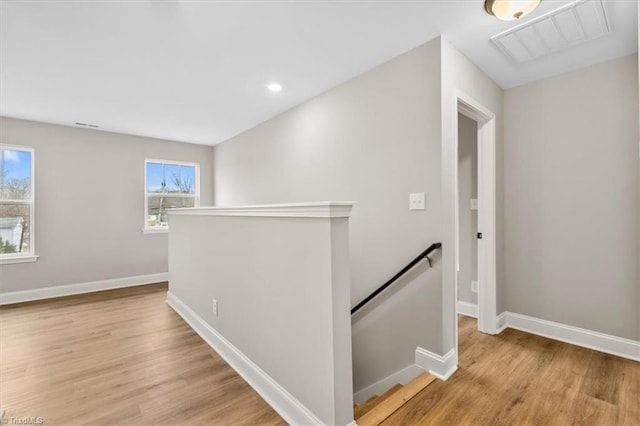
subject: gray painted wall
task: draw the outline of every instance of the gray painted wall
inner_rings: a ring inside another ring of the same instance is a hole
[[[214,163],[216,187],[216,205],[253,204],[329,200],[352,200],[357,202],[350,221],[351,239],[351,298],[352,306],[392,276],[430,244],[440,240],[442,234],[440,200],[440,42],[434,40],[386,63],[240,135],[215,147]],[[355,319],[353,326],[354,385],[356,391],[413,363],[416,345],[440,353],[442,349],[441,275],[437,268],[433,270],[421,269],[385,295],[374,310],[370,309]],[[410,192],[426,192],[427,208],[423,211],[409,211],[408,198]]]
[[[505,200],[505,240],[506,308],[510,311],[636,340],[640,339],[640,326],[638,322],[640,282],[638,267],[638,217],[640,213],[638,189],[638,63],[636,54],[509,90],[505,94]]]
[[[478,279],[477,271],[478,247],[476,236],[478,229],[478,212],[470,207],[471,199],[478,199],[478,165],[477,122],[458,113],[458,135],[459,147],[458,151],[459,219],[459,258],[460,268],[458,274],[458,300],[469,303],[477,304],[477,293],[471,292],[471,281]]]
[[[35,204],[36,254],[41,257],[34,263],[0,265],[0,293],[166,272],[167,270],[167,234],[144,235],[141,231],[144,214],[144,159],[148,158],[199,162],[201,177],[201,205],[210,205],[213,197],[212,154],[211,147],[69,127],[0,117],[0,141],[5,144],[29,146],[35,148]]]

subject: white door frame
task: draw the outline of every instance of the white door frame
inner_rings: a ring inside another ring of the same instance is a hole
[[[458,184],[458,112],[478,122],[478,232],[482,232],[482,239],[478,239],[478,331],[490,334],[496,334],[497,328],[496,301],[496,196],[495,114],[468,95],[458,90],[454,90],[454,101],[453,128],[455,161],[453,161],[456,193],[455,202],[455,234],[452,240],[455,244],[454,252],[456,257],[455,268],[459,266],[459,201],[457,196]],[[454,273],[455,304],[458,298],[458,276],[457,269]],[[454,321],[455,327],[455,336],[456,354],[458,347],[458,328],[457,316]],[[453,311],[457,313],[457,306]]]

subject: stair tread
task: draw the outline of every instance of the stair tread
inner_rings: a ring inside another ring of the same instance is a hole
[[[406,385],[389,394],[384,398],[380,397],[376,399],[378,403],[361,416],[357,421],[359,426],[377,426],[389,417],[402,406],[436,379],[437,378],[427,373],[422,373]]]
[[[376,394],[363,403],[355,406],[354,409],[354,420],[356,420],[360,417],[366,412],[373,408],[378,402],[378,398],[381,396]]]
[[[375,395],[373,396],[363,403],[359,405],[354,408],[354,419],[357,420],[376,406],[383,400],[393,393],[404,386],[400,384],[396,384],[381,395]]]

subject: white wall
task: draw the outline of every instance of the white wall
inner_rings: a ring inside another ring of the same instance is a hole
[[[344,199],[357,201],[351,220],[351,301],[353,306],[397,272],[429,245],[441,240],[442,230],[440,167],[440,47],[437,39],[392,60],[232,139],[215,147],[214,157],[216,205],[253,204]],[[365,311],[355,319],[353,327],[354,389],[358,390],[413,363],[416,346],[441,353],[441,275],[437,270],[427,270],[408,279],[383,296],[378,308]],[[427,209],[423,211],[408,211],[408,195],[412,192],[426,192]]]
[[[457,154],[455,150],[454,127],[456,108],[454,101],[454,90],[462,91],[495,114],[496,120],[495,127],[496,149],[496,207],[497,295],[497,313],[502,312],[504,305],[503,295],[504,289],[503,264],[503,216],[500,207],[504,203],[502,187],[504,176],[504,171],[502,154],[503,148],[503,90],[485,74],[444,39],[442,39],[442,156],[443,231],[444,235],[443,240],[443,348],[445,352],[454,347],[456,326],[455,289],[455,258],[453,237],[455,230],[455,202],[456,186],[454,169],[457,162]]]
[[[13,264],[0,266],[0,293],[167,272],[167,234],[144,235],[141,231],[144,214],[144,158],[190,161],[199,163],[201,176],[201,205],[211,205],[213,193],[211,147],[33,122],[2,117],[0,121],[0,141],[5,144],[29,146],[35,148],[35,231],[35,249],[40,258],[34,263]]]
[[[512,89],[505,92],[505,200],[505,240],[506,310],[631,339],[640,339],[640,326],[638,322],[640,282],[638,244],[640,208],[638,190],[638,63],[636,54]]]
[[[477,271],[478,247],[476,236],[478,231],[478,210],[471,210],[470,203],[472,199],[478,199],[478,143],[477,139],[478,123],[462,114],[458,114],[458,141],[459,145],[458,156],[458,165],[459,231],[459,258],[460,268],[458,274],[458,300],[469,303],[477,304],[477,294],[471,291],[471,281],[478,281]]]
[[[348,218],[278,217],[278,209],[263,213],[263,217],[243,216],[236,208],[230,217],[218,209],[208,209],[206,216],[182,215],[178,212],[170,214],[169,268],[171,301],[175,296],[199,317],[309,410],[325,425],[346,425],[353,421],[352,367],[349,292],[349,231]],[[290,423],[309,424],[295,409],[294,412],[281,412]],[[278,401],[283,396],[272,388],[265,389],[265,394]],[[218,316],[212,313],[212,299],[218,301]],[[255,378],[255,370],[248,368],[239,372]],[[228,347],[221,345],[217,350],[223,355]]]

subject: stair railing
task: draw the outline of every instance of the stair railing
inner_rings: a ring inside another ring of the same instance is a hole
[[[355,306],[355,307],[351,309],[351,315],[355,314],[359,310],[376,297],[395,282],[402,276],[417,264],[424,259],[428,260],[430,267],[432,263],[429,254],[438,249],[443,245],[439,242],[431,245],[408,264],[399,272]]]

